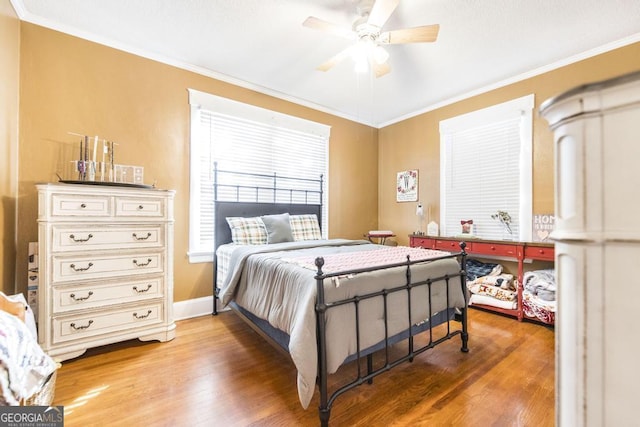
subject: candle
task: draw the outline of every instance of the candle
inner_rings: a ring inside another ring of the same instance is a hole
[[[105,181],[105,155],[108,151],[108,147],[107,142],[104,138],[102,141],[102,156],[100,165],[100,169],[101,181]]]
[[[80,143],[80,149],[79,158],[77,162],[78,177],[78,181],[82,179],[82,168],[83,148],[83,141],[81,138]]]
[[[82,170],[82,180],[85,180],[86,178],[88,155],[88,145],[89,141],[88,136],[84,135],[84,156]]]
[[[109,155],[110,167],[110,180],[113,182],[117,181],[116,180],[115,174],[114,157],[114,142],[110,140],[110,151]]]
[[[94,139],[93,154],[93,159],[94,165],[97,160],[96,155],[97,157],[97,150],[98,140],[98,136],[96,135]]]

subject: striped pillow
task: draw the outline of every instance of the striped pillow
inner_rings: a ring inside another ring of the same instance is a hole
[[[232,239],[233,243],[247,245],[256,245],[267,244],[267,232],[263,222],[260,217],[245,218],[243,217],[227,217],[226,220],[230,227]]]
[[[313,240],[317,240],[322,239],[321,233],[318,221],[317,215],[313,214],[307,214],[303,215],[293,215],[289,216],[291,230],[294,241]]]

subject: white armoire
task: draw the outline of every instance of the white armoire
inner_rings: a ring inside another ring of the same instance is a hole
[[[581,86],[547,101],[541,107],[541,113],[554,132],[555,150],[555,199],[556,229],[552,234],[555,244],[558,303],[556,322],[556,417],[558,426],[611,426],[638,425],[637,407],[640,397],[639,335],[635,319],[639,304],[640,280],[634,269],[640,264],[640,192],[638,188],[640,165],[640,71],[610,80]]]

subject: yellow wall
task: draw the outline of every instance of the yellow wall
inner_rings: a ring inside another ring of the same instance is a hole
[[[11,13],[2,13],[0,46],[10,62],[1,61],[2,84],[10,88],[0,101],[2,116],[8,131],[1,134],[4,152],[15,151],[17,121],[13,119],[18,97],[15,91],[20,82],[18,189],[11,191],[11,173],[2,183],[3,208],[1,212],[3,240],[0,250],[2,275],[7,287],[15,270],[18,289],[25,290],[27,242],[37,238],[37,203],[34,183],[55,181],[69,159],[75,155],[68,132],[95,134],[120,142],[117,161],[126,164],[139,164],[145,166],[145,182],[176,190],[175,283],[175,301],[211,295],[212,264],[189,264],[187,257],[189,181],[189,111],[187,87],[331,125],[329,178],[331,237],[360,238],[365,231],[376,228],[395,230],[400,243],[407,244],[407,235],[416,228],[415,203],[395,203],[395,178],[398,171],[412,169],[420,170],[420,201],[433,206],[432,215],[438,219],[439,187],[439,121],[530,93],[536,94],[536,110],[544,100],[574,86],[636,70],[640,61],[640,44],[632,45],[429,112],[379,130],[230,84],[27,23],[18,23],[7,0],[0,0],[2,7]],[[553,154],[552,137],[545,122],[534,114],[534,212],[553,212]],[[13,249],[13,207],[18,204],[17,248]],[[2,156],[2,172],[17,169],[9,157]],[[20,61],[18,79],[16,62]]]
[[[538,115],[539,105],[546,100],[576,86],[616,76],[640,69],[640,42],[631,45],[560,68],[420,115],[386,127],[379,130],[379,192],[378,207],[380,228],[395,230],[399,244],[408,244],[408,235],[418,227],[415,211],[416,203],[396,203],[395,198],[395,182],[397,172],[410,169],[419,169],[419,199],[425,207],[432,206],[432,218],[439,222],[440,173],[439,162],[439,121],[533,93],[535,97],[533,137],[533,214],[554,212],[553,191],[553,139],[546,121]]]
[[[62,172],[65,164],[74,157],[77,144],[67,133],[74,132],[104,137],[121,143],[116,152],[118,163],[144,165],[145,183],[156,182],[157,187],[177,190],[175,202],[175,227],[174,300],[178,301],[212,295],[212,263],[190,264],[187,257],[188,236],[189,166],[189,108],[187,87],[326,124],[332,126],[329,153],[329,217],[331,237],[361,238],[363,232],[377,226],[377,167],[378,161],[377,130],[363,125],[200,75],[24,22],[21,26],[21,66],[19,186],[18,259],[25,259],[28,241],[37,239],[37,199],[34,185],[39,182],[57,181],[56,172]],[[24,283],[24,275],[18,274],[19,283]]]
[[[0,250],[0,290],[11,295],[15,292],[14,288],[16,264],[16,217],[15,213],[16,205],[18,173],[17,169],[18,137],[19,74],[20,38],[20,23],[11,5],[9,0],[0,0],[0,95],[0,150]],[[22,267],[26,270],[26,261]]]

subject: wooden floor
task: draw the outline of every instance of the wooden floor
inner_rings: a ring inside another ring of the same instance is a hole
[[[298,402],[295,368],[288,358],[268,345],[233,313],[226,312],[216,316],[206,316],[178,322],[176,339],[167,343],[129,341],[89,351],[81,357],[64,363],[58,374],[54,404],[65,406],[65,427],[82,426],[311,426],[319,425],[317,410],[318,392],[306,411]],[[341,396],[334,402],[330,426],[554,426],[554,332],[550,328],[472,309],[469,313],[470,353],[460,353],[460,340],[455,338],[375,379],[373,385],[364,385]],[[346,367],[333,376],[334,381],[344,378],[351,367]]]

